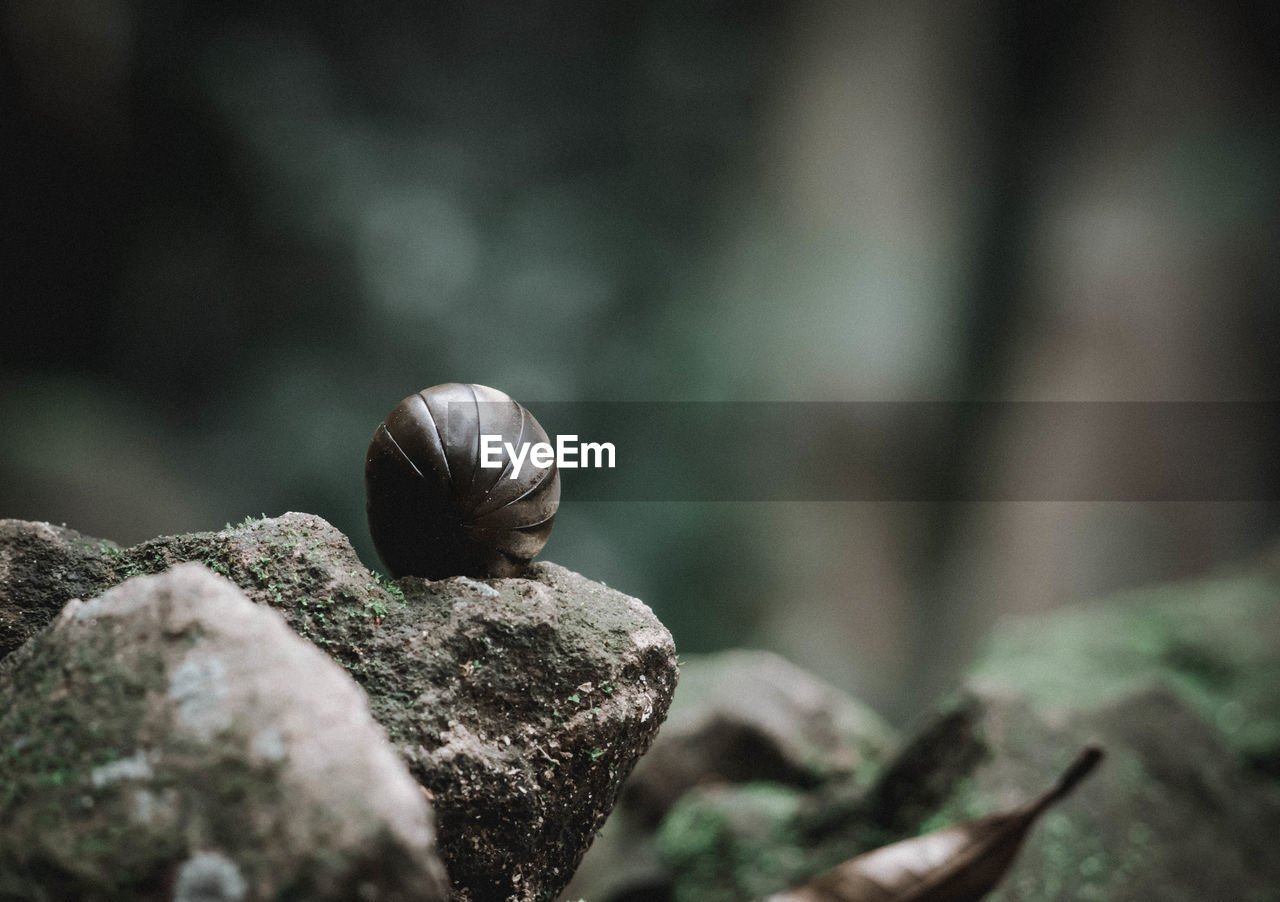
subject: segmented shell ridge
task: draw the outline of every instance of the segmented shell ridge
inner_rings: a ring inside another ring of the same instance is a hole
[[[550,441],[545,431],[529,412],[501,391],[481,385],[448,383],[427,388],[404,399],[376,429],[365,462],[368,525],[380,559],[393,576],[411,575],[434,579],[457,575],[497,577],[518,575],[545,544],[560,500],[560,483],[555,464],[536,468],[526,453],[518,470],[508,449]],[[496,467],[481,466],[481,436],[496,436],[498,452],[487,455]]]

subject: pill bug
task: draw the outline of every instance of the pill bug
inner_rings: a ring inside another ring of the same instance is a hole
[[[365,459],[366,513],[373,543],[385,568],[395,577],[410,575],[433,579],[462,575],[483,578],[517,576],[543,547],[549,535],[560,499],[560,482],[555,464],[537,468],[527,456],[516,474],[506,447],[549,441],[545,431],[528,411],[501,391],[481,385],[449,383],[429,387],[404,399],[376,429]],[[499,467],[481,467],[481,435],[501,436]]]

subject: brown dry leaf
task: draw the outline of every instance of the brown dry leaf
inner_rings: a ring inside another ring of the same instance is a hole
[[[843,863],[802,886],[768,898],[767,902],[976,902],[993,889],[1002,878],[1038,816],[1072,790],[1097,764],[1103,755],[1101,747],[1089,745],[1080,753],[1051,789],[1037,799],[1016,808],[952,826],[876,849]]]

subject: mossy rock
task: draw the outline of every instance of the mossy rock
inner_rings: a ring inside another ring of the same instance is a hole
[[[1099,743],[1107,754],[1095,773],[1037,824],[999,887],[987,898],[988,902],[1049,902],[1060,899],[1124,902],[1141,899],[1177,902],[1219,898],[1273,902],[1280,898],[1280,863],[1273,854],[1271,838],[1280,830],[1280,794],[1269,780],[1241,760],[1180,696],[1164,688],[1143,690],[1087,710],[1047,709],[1025,695],[995,693],[989,687],[970,690],[945,706],[939,716],[951,717],[959,726],[947,734],[953,760],[957,748],[968,748],[972,767],[949,780],[949,790],[915,830],[925,832],[1020,804],[1044,791],[1085,743]],[[928,741],[914,743],[904,751],[903,761],[935,758]]]
[[[653,740],[670,704],[677,673],[672,636],[643,603],[551,563],[537,563],[520,579],[381,580],[361,564],[346,537],[318,516],[292,513],[275,518],[248,521],[220,531],[161,537],[124,549],[90,540],[83,544],[98,570],[96,580],[82,580],[80,591],[89,597],[131,576],[162,572],[181,562],[195,561],[233,581],[251,600],[278,610],[295,632],[330,654],[365,689],[373,713],[433,801],[440,827],[439,843],[453,886],[453,900],[541,902],[561,890],[616,800],[625,777]],[[54,611],[69,598],[48,584],[14,601],[25,611]],[[26,531],[45,530],[46,524],[24,524]],[[40,559],[23,564],[38,572]]]
[[[1007,619],[999,624],[971,674],[979,683],[1016,689],[1046,709],[1081,710],[1116,701],[1134,693],[1161,686],[1177,694],[1253,766],[1280,778],[1280,573],[1264,567],[1206,579],[1156,586],[1048,613]]]
[[[0,898],[41,901],[134,899],[143,902],[253,902],[291,898],[313,899],[444,900],[448,886],[435,847],[431,812],[420,790],[369,714],[367,697],[328,657],[293,634],[276,612],[251,604],[236,587],[197,564],[185,564],[162,575],[133,578],[90,602],[71,601],[53,625],[9,659],[0,688]]]

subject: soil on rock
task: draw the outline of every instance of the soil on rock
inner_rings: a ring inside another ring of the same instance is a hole
[[[279,898],[401,900],[444,900],[448,889],[435,849],[431,813],[423,794],[370,715],[364,693],[334,662],[289,631],[279,614],[251,603],[234,585],[193,563],[156,576],[133,578],[90,602],[69,602],[52,627],[8,659],[0,687],[0,853],[0,897],[36,900],[270,900]]]
[[[0,523],[0,661],[18,648],[54,618],[68,599],[93,597],[112,582],[111,554],[119,550],[113,543],[84,536],[74,530],[52,524],[3,519]]]
[[[368,693],[372,711],[420,783],[431,793],[439,824],[439,842],[457,901],[546,900],[562,889],[618,795],[624,778],[652,741],[667,712],[676,681],[675,647],[669,633],[643,603],[550,563],[537,563],[520,579],[381,580],[362,566],[344,535],[317,516],[292,513],[215,532],[162,537],[125,549],[100,546],[107,568],[100,585],[81,594],[92,595],[129,576],[159,572],[183,561],[197,561],[232,580],[253,600],[281,611],[289,625],[340,663]],[[23,602],[31,609],[54,610],[69,598],[53,586],[46,597]]]

